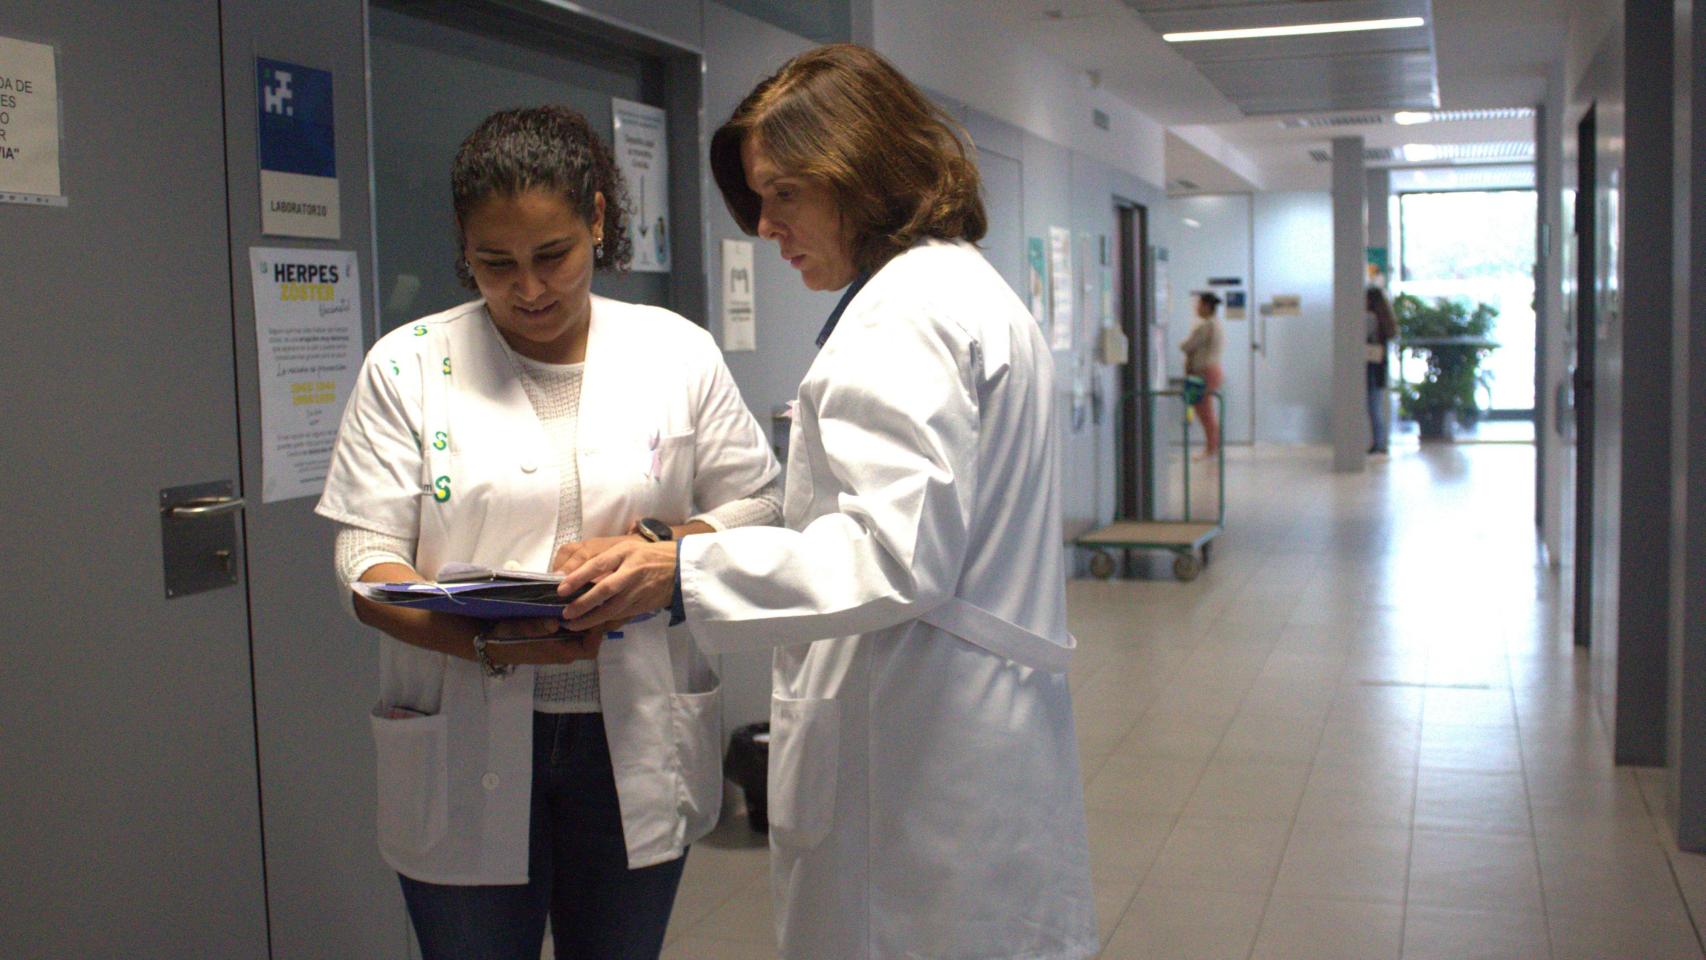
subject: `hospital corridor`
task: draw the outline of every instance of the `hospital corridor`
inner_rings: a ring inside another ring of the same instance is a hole
[[[1069,586],[1070,622],[1081,643],[1071,675],[1086,794],[1096,911],[1107,960],[1468,960],[1621,960],[1699,957],[1706,909],[1706,856],[1678,851],[1665,814],[1663,772],[1613,766],[1607,728],[1591,694],[1592,662],[1571,645],[1554,573],[1537,560],[1530,523],[1533,447],[1498,443],[1419,447],[1412,440],[1366,476],[1331,475],[1325,448],[1241,448],[1228,463],[1229,533],[1199,580],[1074,580]],[[772,960],[767,853],[738,817],[692,849],[664,955],[675,960]]]

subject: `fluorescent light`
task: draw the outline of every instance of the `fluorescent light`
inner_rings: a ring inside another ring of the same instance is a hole
[[[1244,39],[1411,28],[1423,26],[1425,22],[1421,16],[1389,19],[1335,22],[1265,27],[1170,33],[1162,35],[1165,42],[1180,43],[1219,40]]]
[[[1187,226],[1194,229],[1202,227],[1200,221],[1194,219],[1189,217],[1182,218],[1182,223]]]
[[[1442,155],[1442,150],[1438,145],[1430,144],[1404,144],[1401,149],[1403,159],[1407,162],[1429,162],[1438,160]]]
[[[1413,125],[1432,122],[1434,118],[1431,112],[1399,111],[1393,115],[1393,121],[1400,125]]]

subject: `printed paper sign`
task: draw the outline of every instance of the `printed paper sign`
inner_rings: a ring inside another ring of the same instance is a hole
[[[1048,262],[1044,240],[1040,237],[1029,237],[1027,246],[1029,283],[1029,303],[1031,311],[1037,323],[1046,330],[1048,326],[1047,291]]]
[[[0,37],[0,202],[63,206],[67,203],[61,192],[59,144],[59,101],[56,80],[54,48],[48,45]]]
[[[630,195],[629,230],[633,251],[632,270],[646,272],[668,272],[670,268],[669,233],[667,112],[659,108],[620,99],[612,99],[614,155]]]
[[[321,493],[343,409],[353,389],[363,356],[362,318],[355,252],[251,247],[251,276],[254,295],[262,421],[263,503]]]
[[[748,241],[724,239],[722,243],[723,347],[725,352],[751,351],[755,349],[755,315],[754,311],[753,244]]]
[[[1073,347],[1075,334],[1073,301],[1072,238],[1070,229],[1050,226],[1051,284],[1053,322],[1051,348],[1058,352],[1070,351]]]
[[[333,239],[341,237],[338,181],[336,174],[331,72],[257,57],[257,102],[262,214],[262,232],[269,235]]]

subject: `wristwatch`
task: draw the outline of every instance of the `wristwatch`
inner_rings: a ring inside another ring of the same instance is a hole
[[[658,519],[647,517],[637,521],[635,525],[637,533],[648,542],[666,542],[674,539],[673,529],[666,523]]]

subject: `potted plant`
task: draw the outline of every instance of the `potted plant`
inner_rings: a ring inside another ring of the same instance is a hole
[[[1422,440],[1450,438],[1453,420],[1472,425],[1481,415],[1476,393],[1490,381],[1491,374],[1480,369],[1481,362],[1497,345],[1487,339],[1498,311],[1486,303],[1476,303],[1472,308],[1464,301],[1438,297],[1431,303],[1406,293],[1396,298],[1393,307],[1399,330],[1400,348],[1426,361],[1426,372],[1418,383],[1400,383],[1400,415],[1417,423]]]

